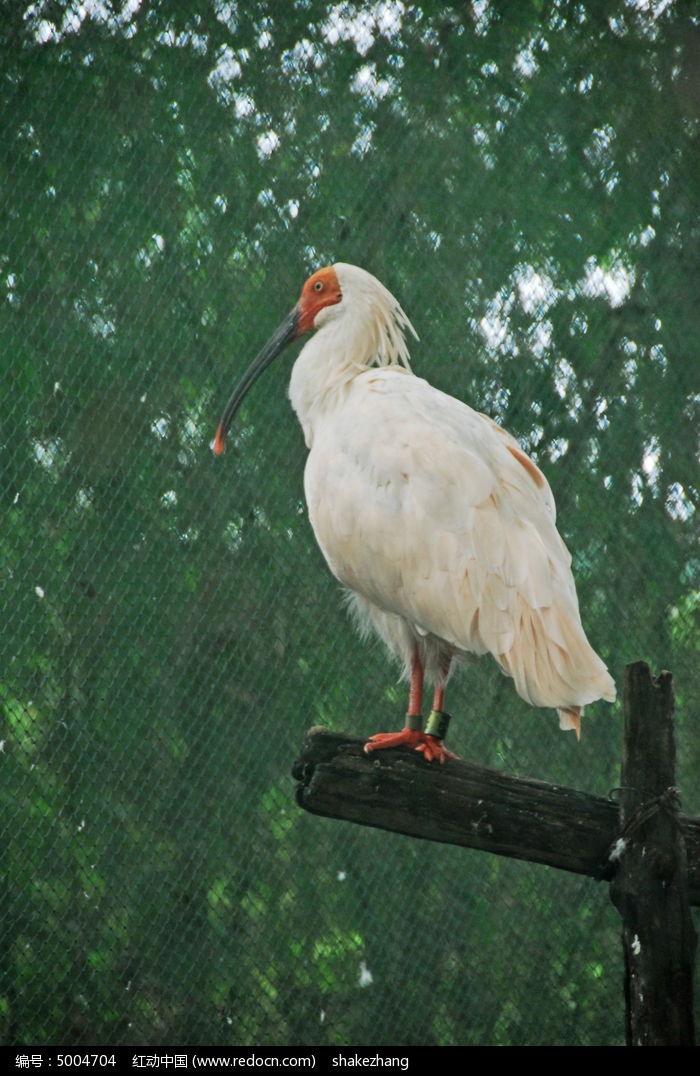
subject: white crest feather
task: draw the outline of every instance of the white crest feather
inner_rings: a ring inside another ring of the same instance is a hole
[[[353,335],[364,343],[357,353],[364,355],[357,365],[370,366],[382,366],[401,365],[410,370],[409,353],[405,338],[407,330],[418,340],[418,335],[399,303],[387,288],[375,277],[363,269],[346,263],[336,263],[334,267],[343,295],[343,301],[336,307],[330,308],[340,317],[351,310],[355,327]]]

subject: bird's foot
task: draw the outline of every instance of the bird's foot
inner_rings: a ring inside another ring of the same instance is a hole
[[[423,742],[418,745],[416,749],[424,754],[426,760],[431,761],[435,760],[443,764],[446,759],[458,759],[459,756],[445,748],[442,740],[427,733],[423,733]]]
[[[370,753],[375,750],[405,746],[422,752],[427,761],[436,760],[443,764],[446,758],[454,759],[458,757],[444,747],[442,740],[446,732],[449,721],[449,715],[436,711],[431,711],[426,732],[420,729],[420,719],[415,715],[407,715],[407,726],[395,733],[380,733],[370,737],[364,748],[365,753]]]
[[[421,730],[405,727],[396,733],[379,733],[372,736],[365,744],[364,751],[368,754],[375,750],[406,746],[410,748],[418,749],[420,744],[425,741],[425,735]]]
[[[406,717],[406,725],[401,731],[394,733],[379,733],[371,737],[365,745],[364,750],[368,754],[375,750],[405,746],[416,749],[425,737],[422,731],[422,717],[419,713],[413,714],[408,713]]]
[[[433,709],[430,713],[422,741],[415,749],[422,751],[428,761],[436,760],[443,764],[446,758],[457,759],[457,755],[446,749],[443,742],[451,719],[450,715],[441,710]]]

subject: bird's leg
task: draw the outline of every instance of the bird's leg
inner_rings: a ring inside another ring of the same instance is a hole
[[[424,682],[424,669],[416,648],[414,647],[411,660],[411,670],[408,707],[406,720],[407,726],[418,730],[422,730],[422,718],[421,714]]]
[[[364,752],[369,753],[375,750],[403,746],[410,747],[422,752],[428,761],[437,760],[442,763],[447,758],[457,758],[454,754],[446,750],[443,744],[450,718],[443,710],[445,686],[449,674],[451,659],[446,659],[443,663],[435,687],[433,698],[433,706],[425,732],[422,731],[422,721],[421,714],[424,678],[424,666],[415,647],[412,654],[408,710],[405,727],[398,733],[380,733],[371,737],[365,745]]]
[[[370,753],[374,750],[402,746],[416,748],[424,741],[421,712],[424,680],[424,668],[417,650],[414,646],[411,659],[411,668],[408,709],[405,726],[401,731],[394,733],[379,733],[371,737],[367,742],[364,749],[366,753]]]
[[[432,709],[430,713],[422,741],[416,745],[416,749],[422,752],[428,760],[438,759],[442,763],[446,759],[459,757],[447,750],[443,744],[451,718],[443,709],[444,703],[445,687],[449,674],[451,663],[451,658],[444,658],[441,664],[440,674],[436,680],[434,691]]]

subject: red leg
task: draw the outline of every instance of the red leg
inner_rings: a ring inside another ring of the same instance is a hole
[[[454,754],[446,749],[443,742],[446,735],[449,716],[444,711],[445,686],[448,678],[451,664],[451,657],[443,661],[441,668],[441,674],[435,684],[432,708],[422,742],[416,745],[416,749],[422,752],[428,761],[435,759],[443,763],[446,758],[459,758]]]
[[[416,748],[423,740],[421,711],[424,681],[424,669],[416,648],[414,648],[411,660],[411,669],[408,710],[406,717],[406,725],[401,731],[394,733],[379,733],[371,737],[365,745],[364,752],[369,753],[374,750],[403,746]]]
[[[408,708],[407,715],[421,715],[424,681],[424,669],[416,648],[414,648],[411,661],[411,671]]]
[[[443,711],[445,691],[446,684],[450,673],[452,662],[452,658],[448,656],[442,658],[440,666],[440,674],[436,679],[433,698],[433,710],[439,712]]]
[[[445,686],[451,663],[448,659],[436,684],[433,697],[433,705],[426,733],[422,731],[421,711],[424,679],[424,669],[416,648],[411,659],[411,673],[408,710],[405,727],[398,733],[380,733],[371,737],[365,745],[364,751],[369,754],[374,750],[405,746],[421,751],[428,761],[437,760],[443,763],[445,759],[457,757],[443,747],[443,740],[449,718],[442,710],[444,700]]]

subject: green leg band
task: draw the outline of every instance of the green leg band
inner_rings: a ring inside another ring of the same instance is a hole
[[[421,714],[406,714],[405,727],[413,731],[421,731],[423,723]]]
[[[444,712],[433,709],[430,713],[425,731],[427,735],[443,740],[446,736],[449,724],[451,719],[450,715]]]

